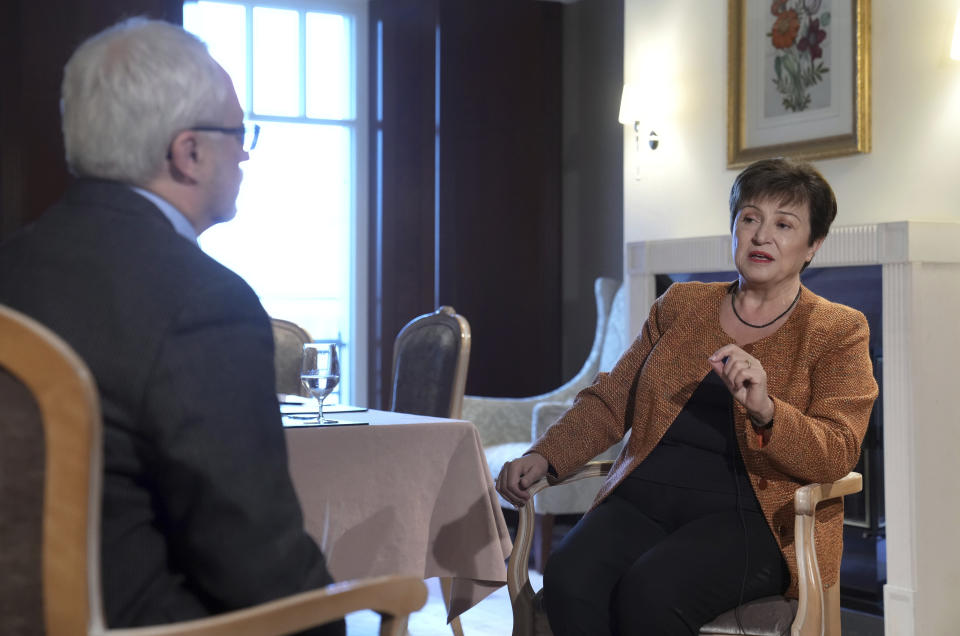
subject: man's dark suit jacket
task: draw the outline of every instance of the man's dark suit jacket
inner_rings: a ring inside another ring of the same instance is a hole
[[[154,205],[124,185],[108,181],[80,180],[43,217],[0,247],[0,301],[39,320],[65,339],[89,365],[98,385],[104,420],[105,478],[103,483],[102,576],[107,623],[112,627],[158,624],[205,616],[322,586],[331,582],[322,554],[303,528],[302,514],[289,477],[285,444],[274,387],[272,334],[267,316],[253,291],[242,279],[204,254],[195,243],[181,236]]]

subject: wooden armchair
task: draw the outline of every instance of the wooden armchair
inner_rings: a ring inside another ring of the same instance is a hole
[[[575,376],[558,388],[537,396],[514,398],[468,396],[464,399],[463,416],[475,425],[480,435],[488,465],[495,480],[505,463],[521,455],[571,406],[577,393],[594,381],[598,372],[609,372],[630,344],[627,325],[628,317],[626,290],[619,281],[603,277],[595,279],[594,290],[597,318],[593,343],[588,356]],[[543,493],[533,504],[538,527],[534,533],[534,568],[540,572],[550,552],[553,522],[556,515],[582,514],[589,509],[600,488],[598,480],[567,484]],[[616,458],[621,446],[619,442],[593,459],[610,460]],[[510,503],[501,497],[501,505],[505,508],[514,509]]]
[[[461,417],[472,339],[469,321],[450,306],[442,305],[433,312],[415,317],[402,328],[395,339],[393,357],[393,382],[391,400],[391,411],[456,419]],[[441,578],[441,588],[445,603],[449,609],[452,590],[452,578]],[[454,636],[463,636],[460,618],[455,616],[449,623]]]
[[[862,476],[858,473],[852,472],[831,484],[809,484],[798,489],[795,495],[795,540],[799,579],[799,601],[779,596],[763,598],[744,604],[739,608],[740,620],[748,636],[774,636],[789,632],[793,636],[841,636],[839,585],[823,588],[814,547],[814,522],[816,507],[822,501],[858,492],[862,489]],[[533,592],[528,576],[528,565],[534,522],[534,507],[527,505],[519,509],[518,529],[508,566],[508,586],[514,617],[513,636],[545,636],[551,634],[545,614],[541,611],[540,594]],[[589,463],[565,479],[544,478],[531,486],[529,492],[533,496],[550,486],[569,483],[591,477],[605,477],[613,462],[603,461]],[[699,636],[716,636],[740,634],[735,610],[730,610],[701,628]]]
[[[356,610],[373,609],[382,615],[380,635],[399,636],[404,633],[408,614],[424,606],[427,594],[423,581],[414,577],[385,577],[340,583],[214,617],[166,625],[132,629],[108,629],[104,624],[99,573],[100,515],[102,468],[102,422],[95,384],[83,361],[58,337],[36,321],[0,305],[0,533],[0,634],[67,636],[261,636],[286,634],[330,622]]]

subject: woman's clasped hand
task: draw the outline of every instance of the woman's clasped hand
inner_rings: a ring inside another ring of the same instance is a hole
[[[735,344],[729,344],[719,349],[710,356],[709,361],[714,371],[720,378],[735,400],[744,406],[755,426],[763,427],[772,421],[774,413],[774,404],[767,391],[767,375],[760,361],[752,357]]]
[[[547,460],[543,456],[536,453],[529,453],[506,463],[500,472],[497,479],[497,491],[512,504],[519,507],[523,505],[529,500],[530,496],[527,489],[536,482],[547,474],[548,468]]]

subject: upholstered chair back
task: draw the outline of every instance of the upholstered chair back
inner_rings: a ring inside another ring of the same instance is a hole
[[[469,323],[450,306],[441,306],[435,312],[419,316],[410,321],[397,335],[394,347],[393,380],[391,410],[437,417],[459,418],[461,414],[471,340]]]
[[[0,633],[27,636],[43,634],[42,553],[42,530],[45,451],[43,425],[38,406],[28,388],[17,378],[0,367]]]
[[[308,332],[298,325],[289,321],[275,318],[271,320],[274,342],[274,354],[276,385],[276,392],[310,397],[303,387],[300,378],[301,363],[303,352],[303,345],[312,341]]]
[[[86,366],[69,346],[43,325],[0,304],[0,634],[62,636],[103,632],[100,596],[98,535],[102,462],[101,417],[94,381]]]

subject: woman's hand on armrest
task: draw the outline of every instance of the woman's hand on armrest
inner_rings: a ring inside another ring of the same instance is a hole
[[[546,475],[548,468],[548,462],[543,456],[536,453],[529,453],[504,464],[497,479],[497,491],[512,504],[519,507],[524,505],[529,499],[530,495],[527,491],[530,486]]]

